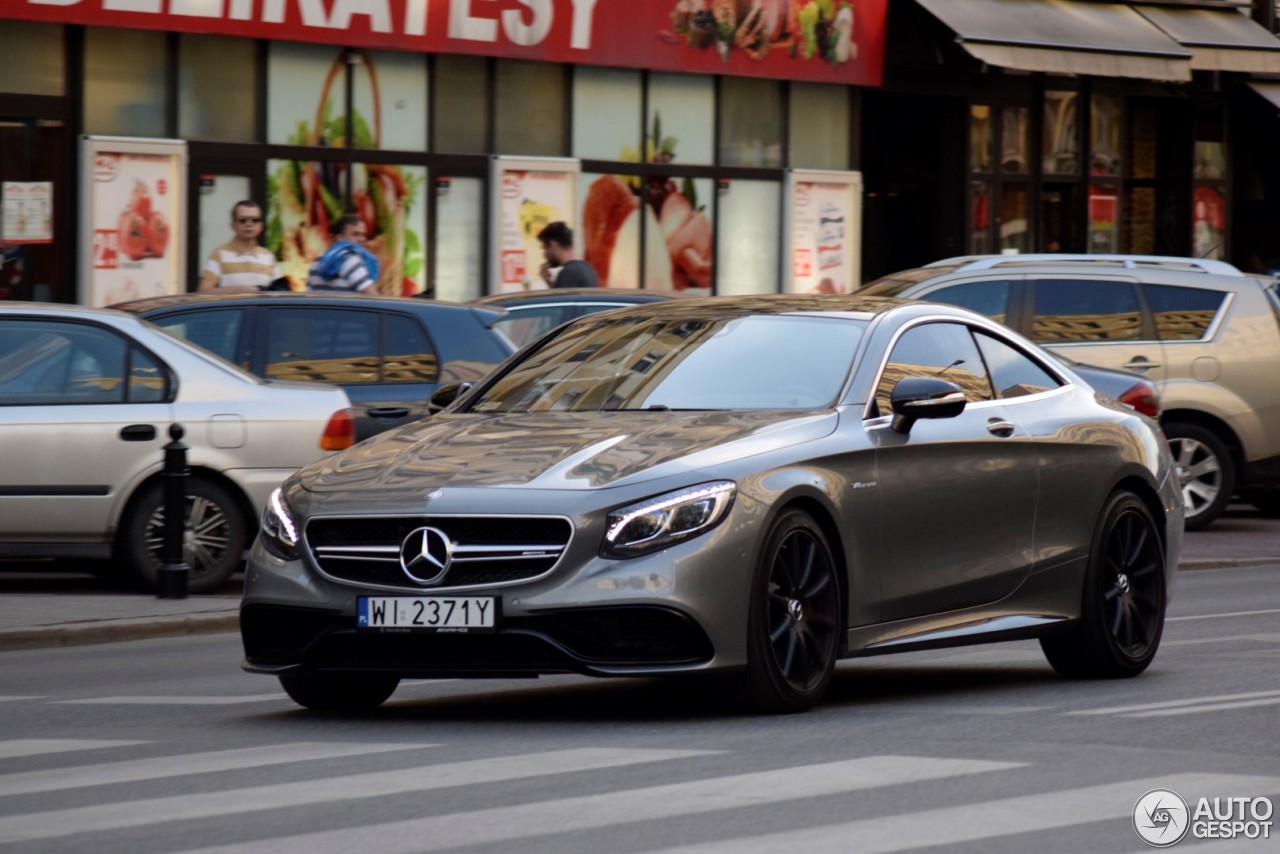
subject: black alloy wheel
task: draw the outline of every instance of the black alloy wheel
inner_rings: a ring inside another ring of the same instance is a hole
[[[1042,647],[1051,665],[1060,673],[1071,678],[1118,678],[1134,676],[1145,670],[1155,656],[1163,630],[1167,604],[1163,545],[1150,510],[1137,496],[1124,490],[1110,496],[1095,536],[1084,588],[1081,619],[1072,635],[1041,640]]]
[[[279,681],[290,698],[300,706],[317,711],[366,711],[378,707],[394,693],[400,680],[396,677],[384,676],[359,676],[315,674],[280,676]]]
[[[187,589],[190,593],[207,593],[217,588],[238,568],[249,541],[249,527],[234,496],[220,485],[200,478],[190,478],[186,488],[186,513],[183,542],[183,558],[189,569]],[[164,562],[165,520],[163,484],[156,482],[145,488],[130,505],[121,526],[121,548],[130,571],[138,581],[153,589]]]
[[[764,711],[779,713],[804,711],[817,703],[826,691],[833,676],[841,628],[840,586],[830,548],[820,528],[807,514],[794,509],[783,513],[773,525],[757,569],[748,624],[748,668],[743,678],[749,701]]]

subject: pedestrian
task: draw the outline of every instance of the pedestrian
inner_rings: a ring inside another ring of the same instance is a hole
[[[334,221],[330,229],[335,241],[311,266],[307,284],[307,290],[344,291],[371,294],[375,294],[379,271],[379,265],[375,256],[363,247],[368,237],[364,220],[356,214],[347,214]]]
[[[590,264],[577,258],[573,246],[573,232],[563,221],[557,221],[549,224],[538,233],[537,237],[543,248],[546,261],[550,268],[542,274],[545,281],[553,288],[584,288],[599,287],[599,281],[595,270]]]
[[[255,201],[243,200],[232,206],[231,225],[234,235],[232,241],[215,248],[207,260],[198,285],[198,290],[239,293],[263,290],[281,276],[276,257],[271,251],[259,245],[258,241],[264,229],[263,208]]]

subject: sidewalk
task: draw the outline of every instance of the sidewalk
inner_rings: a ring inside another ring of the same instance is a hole
[[[25,584],[9,585],[0,563],[0,651],[102,643],[160,637],[236,631],[238,627],[238,581],[227,586],[224,593],[168,600],[106,588],[86,592],[74,579],[63,585],[32,582],[37,574],[23,574]],[[1179,569],[1184,572],[1232,567],[1280,565],[1280,520],[1262,518],[1248,507],[1234,507],[1207,530],[1186,534]],[[21,592],[34,587],[34,592]]]

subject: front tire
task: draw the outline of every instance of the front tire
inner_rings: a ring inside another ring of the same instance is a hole
[[[1184,500],[1186,530],[1199,530],[1209,525],[1224,512],[1232,497],[1236,478],[1234,460],[1225,442],[1215,433],[1199,425],[1187,422],[1171,422],[1163,427],[1176,465]]]
[[[748,622],[748,666],[740,681],[747,700],[756,708],[771,713],[791,713],[807,710],[820,701],[833,677],[841,627],[840,586],[833,557],[823,532],[809,515],[796,509],[783,513],[772,526],[754,575]]]
[[[207,593],[217,588],[240,566],[242,555],[248,544],[248,524],[235,497],[221,485],[198,478],[189,478],[186,488],[186,514],[184,536],[184,559],[189,568],[187,591],[196,594]],[[132,577],[150,589],[156,589],[158,575],[164,563],[164,483],[157,481],[145,487],[128,509],[122,522],[120,540],[121,554]]]
[[[1167,604],[1163,545],[1150,510],[1134,493],[1119,490],[1109,498],[1095,531],[1083,591],[1081,617],[1071,635],[1041,639],[1042,649],[1056,672],[1070,678],[1127,678],[1143,672],[1153,660],[1161,639]]]
[[[367,711],[378,707],[389,698],[398,686],[399,678],[378,676],[369,677],[308,674],[296,676],[280,676],[279,681],[290,698],[300,706],[317,711]]]

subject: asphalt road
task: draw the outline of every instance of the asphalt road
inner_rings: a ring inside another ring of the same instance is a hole
[[[1134,803],[1151,788],[1170,788],[1185,798],[1280,796],[1280,745],[1275,737],[1280,697],[1280,565],[1181,572],[1163,647],[1150,672],[1135,680],[1083,683],[1056,678],[1032,641],[842,662],[829,702],[804,716],[764,717],[741,714],[710,685],[652,680],[601,681],[575,677],[489,682],[448,681],[407,683],[382,710],[362,715],[318,715],[296,709],[271,678],[240,673],[237,637],[216,635],[0,653],[0,850],[7,852],[324,852],[513,851],[529,854],[576,852],[1001,852],[1137,852],[1149,850],[1132,828]],[[1199,852],[1276,850],[1277,842],[1197,841],[1189,837],[1175,847]]]

